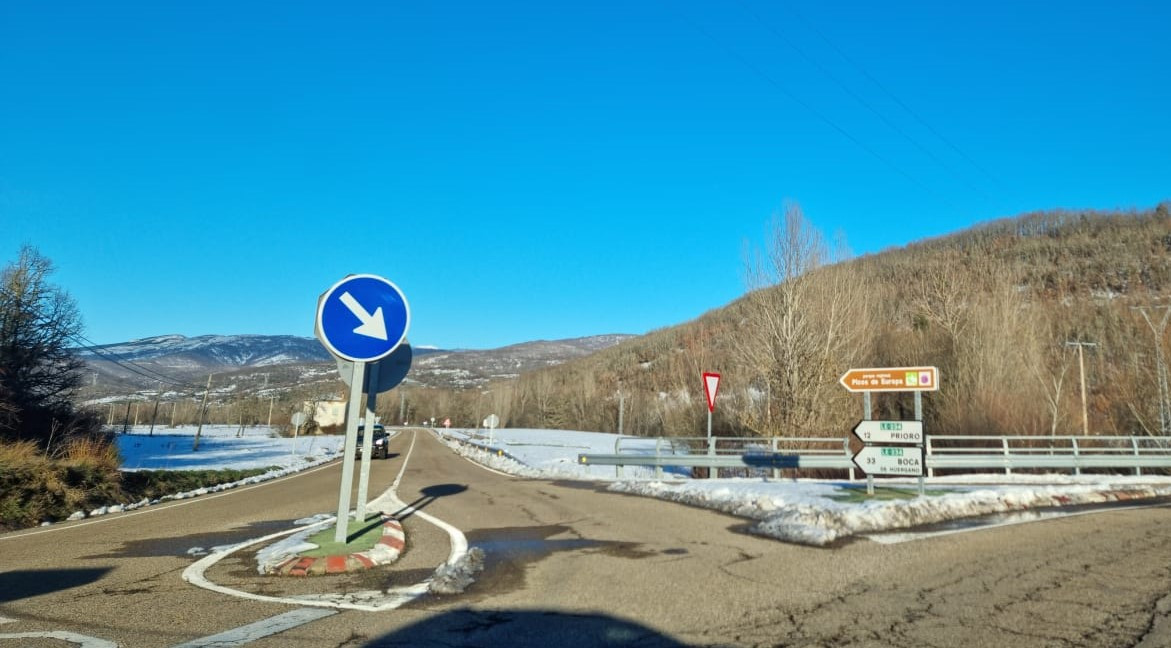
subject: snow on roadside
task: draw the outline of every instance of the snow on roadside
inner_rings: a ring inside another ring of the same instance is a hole
[[[614,480],[617,473],[614,466],[583,465],[578,462],[578,454],[614,454],[619,434],[540,429],[500,429],[490,435],[487,430],[452,429],[438,430],[439,438],[458,453],[494,469],[520,476],[535,478],[597,480]],[[622,452],[654,454],[654,440],[646,438],[622,436]],[[624,477],[649,478],[654,476],[654,468],[640,467],[624,467]],[[689,469],[668,468],[663,471],[668,475],[681,478],[690,473]]]
[[[617,435],[557,430],[496,430],[490,440],[485,431],[455,430],[440,434],[440,438],[461,455],[502,472],[530,478],[610,481],[610,491],[647,496],[717,510],[754,521],[749,531],[788,542],[824,546],[846,537],[1034,508],[1070,506],[1171,496],[1171,478],[1151,476],[981,474],[927,479],[927,497],[858,499],[849,497],[863,487],[861,482],[806,480],[741,479],[692,480],[677,472],[671,481],[654,478],[651,468],[626,467],[624,478],[617,479],[611,466],[581,466],[576,460],[579,453],[613,454]],[[915,480],[878,479],[879,487],[895,487],[913,492],[917,487]],[[623,447],[638,447],[641,452],[654,452],[653,439],[623,440]]]
[[[175,428],[156,427],[153,434],[148,433],[149,426],[137,426],[128,434],[116,434],[114,438],[123,461],[122,470],[196,470],[280,468],[307,467],[310,463],[339,455],[343,450],[344,436],[302,436],[295,439],[277,436],[275,427],[259,426],[240,428],[234,425],[205,425],[201,433],[199,451],[192,450],[197,426],[182,426]]]
[[[204,426],[201,433],[200,450],[192,451],[196,426],[183,426],[175,428],[156,427],[153,434],[148,432],[148,426],[134,426],[128,434],[115,434],[115,441],[123,460],[123,470],[212,470],[229,469],[246,470],[272,467],[267,472],[235,481],[127,504],[106,505],[89,511],[76,511],[65,520],[70,521],[133,510],[171,500],[180,500],[221,492],[286,476],[333,461],[343,452],[344,436],[312,436],[293,439],[276,436],[274,430],[265,426],[245,427],[239,438],[240,426]],[[52,522],[44,522],[40,526],[48,526]]]
[[[796,543],[824,546],[844,537],[937,523],[955,519],[1043,507],[1054,507],[1171,496],[1171,480],[1152,484],[1148,478],[1110,478],[1104,482],[1093,484],[971,486],[930,483],[928,496],[903,499],[876,499],[859,502],[846,502],[832,499],[860,485],[815,481],[777,482],[755,479],[740,479],[667,483],[660,481],[625,481],[612,484],[609,491],[643,495],[717,510],[757,521],[748,530],[753,533]],[[914,484],[901,484],[902,488],[914,491]],[[942,488],[948,491],[942,494],[930,494]]]

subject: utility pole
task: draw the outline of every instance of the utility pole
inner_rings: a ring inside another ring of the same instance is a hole
[[[1078,350],[1079,365],[1081,384],[1082,417],[1083,421],[1083,436],[1088,436],[1088,415],[1086,385],[1083,350],[1085,346],[1096,347],[1096,343],[1081,341],[1066,341],[1065,346],[1076,346]]]
[[[405,389],[399,389],[400,397],[400,412],[399,421],[405,424]]]
[[[196,451],[198,450],[204,415],[206,410],[206,406],[212,378],[213,374],[209,374],[207,385],[200,409],[198,415],[198,424],[193,446],[192,451]]]
[[[1165,312],[1157,327],[1147,314],[1147,307],[1131,307],[1139,311],[1155,336],[1155,342],[1157,370],[1157,378],[1159,390],[1160,436],[1171,436],[1171,397],[1169,393],[1168,379],[1166,362],[1164,356],[1162,343],[1168,320],[1171,315],[1171,306],[1160,306],[1154,308],[1164,308]]]
[[[153,436],[153,430],[155,426],[159,407],[159,403],[161,396],[161,381],[160,381],[156,390],[156,395],[149,434],[148,436]]]
[[[272,416],[275,400],[275,394],[270,393],[270,406],[268,414],[267,425],[269,427],[271,427]],[[269,373],[264,373],[265,381],[264,385],[266,390],[268,388],[269,378]]]
[[[624,403],[625,395],[620,389],[618,392],[619,400],[618,423],[618,435],[623,436]]]
[[[123,429],[123,434],[128,433],[130,429],[130,418],[129,420],[131,403],[128,400],[127,405]]]

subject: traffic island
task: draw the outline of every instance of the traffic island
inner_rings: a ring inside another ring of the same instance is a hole
[[[324,528],[303,531],[262,550],[257,555],[259,573],[270,575],[303,576],[355,572],[393,563],[401,554],[405,547],[405,536],[401,523],[390,515],[380,514],[361,520],[349,520],[347,542],[340,543],[334,542],[335,527],[331,525]]]

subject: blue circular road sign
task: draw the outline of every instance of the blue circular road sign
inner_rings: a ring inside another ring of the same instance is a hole
[[[406,337],[410,319],[410,311],[406,298],[397,286],[383,277],[369,274],[349,275],[335,284],[321,296],[318,303],[316,321],[316,334],[327,350],[338,357],[355,362],[369,362],[379,360],[394,351]]]

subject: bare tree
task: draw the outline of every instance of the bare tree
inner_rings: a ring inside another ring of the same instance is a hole
[[[48,279],[53,270],[51,262],[30,246],[25,246],[16,261],[7,266],[0,275],[0,394],[7,403],[10,413],[1,420],[7,423],[0,431],[16,438],[36,440],[43,444],[48,440],[53,424],[71,424],[75,416],[71,398],[81,383],[83,362],[72,350],[73,340],[82,331],[81,319],[75,303],[65,291],[49,283]]]
[[[742,407],[742,425],[765,435],[823,435],[828,430],[835,430],[848,416],[843,402],[849,397],[836,380],[860,356],[867,342],[864,333],[867,320],[868,300],[864,281],[849,264],[841,263],[848,254],[842,244],[831,247],[808,221],[797,204],[789,204],[774,226],[767,251],[748,260],[747,283],[750,291],[744,301],[744,315],[734,351],[738,367],[748,373],[743,383],[757,382],[767,393],[766,408]]]

